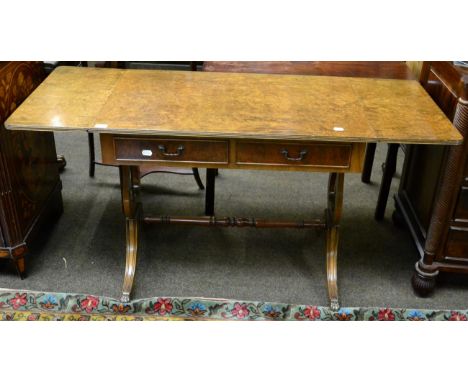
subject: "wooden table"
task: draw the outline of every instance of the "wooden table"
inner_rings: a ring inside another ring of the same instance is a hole
[[[459,144],[462,137],[416,81],[315,76],[130,70],[60,67],[28,98],[6,122],[8,129],[44,131],[92,131],[100,133],[103,163],[119,165],[122,201],[126,222],[126,263],[122,300],[129,301],[134,278],[140,222],[167,224],[190,224],[233,227],[314,228],[326,231],[326,246],[328,293],[332,308],[338,309],[337,262],[339,228],[343,202],[344,173],[361,171],[367,142],[417,143],[426,144]],[[323,217],[306,221],[278,221],[237,217],[143,216],[138,196],[139,184],[137,166],[152,163],[166,166],[205,167],[209,176],[214,168],[329,172],[327,208]]]

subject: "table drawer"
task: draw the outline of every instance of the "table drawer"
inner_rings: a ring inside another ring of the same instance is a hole
[[[300,167],[304,166],[317,167],[342,168],[349,168],[351,163],[352,144],[329,143],[325,142],[310,143],[288,143],[284,144],[280,143],[268,142],[248,141],[250,142],[239,142],[236,146],[236,163],[239,164],[280,166],[296,166]]]
[[[177,162],[209,163],[228,164],[228,141],[202,140],[172,139],[152,138],[136,138],[114,137],[114,151],[116,160],[135,161]]]

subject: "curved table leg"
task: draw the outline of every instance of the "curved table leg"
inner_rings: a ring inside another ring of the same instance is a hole
[[[344,173],[331,173],[329,178],[328,191],[328,204],[326,212],[327,235],[326,236],[327,243],[326,247],[327,255],[327,282],[330,305],[332,310],[339,310],[339,304],[337,278],[337,261],[339,237],[339,225],[342,213],[343,199]]]
[[[120,166],[120,175],[122,202],[122,206],[126,221],[126,262],[121,302],[129,302],[133,283],[136,265],[138,246],[139,214],[140,216],[139,187],[139,170],[137,166]]]
[[[128,302],[130,299],[130,294],[132,289],[135,271],[137,255],[138,245],[138,219],[130,219],[126,218],[126,260],[124,280],[122,291],[121,302]]]

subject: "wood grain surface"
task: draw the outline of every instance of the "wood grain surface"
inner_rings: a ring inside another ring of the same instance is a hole
[[[395,79],[416,79],[404,61],[298,61],[204,61],[203,66],[203,71],[216,72],[259,73],[280,74],[320,75],[347,77],[384,78]]]
[[[134,70],[64,67],[58,67],[5,123],[8,129],[59,131],[64,130],[90,130],[107,133],[170,136],[303,140],[445,144],[459,144],[462,137],[431,99],[417,81],[365,78],[290,75]]]

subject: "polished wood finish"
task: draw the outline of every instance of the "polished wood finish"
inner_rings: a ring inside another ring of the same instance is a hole
[[[106,102],[123,70],[115,69],[82,68],[66,67],[57,67],[26,101],[22,108],[29,110],[21,118],[21,125],[29,126],[42,120],[35,129],[55,131],[68,127],[74,129],[80,126],[85,131],[95,124],[95,118]],[[8,129],[8,121],[4,124]]]
[[[281,140],[281,144],[274,140],[222,139],[215,140],[197,139],[179,139],[151,138],[147,136],[136,136],[105,134],[100,135],[103,163],[110,165],[127,165],[150,166],[157,164],[168,166],[195,165],[199,167],[215,168],[283,170],[289,171],[344,172],[361,172],[365,150],[365,143],[355,143],[325,142],[316,141],[299,143],[295,141]],[[169,156],[164,156],[159,145],[164,145]],[[144,150],[146,155],[141,154]]]
[[[228,141],[178,139],[132,138],[121,136],[116,136],[113,141],[116,161],[147,161],[156,162],[164,164],[171,162],[185,163],[224,164],[228,163]]]
[[[327,277],[328,291],[331,308],[335,310],[339,308],[337,277],[337,263],[339,236],[339,226],[342,213],[343,203],[344,179],[344,173],[331,173],[329,177],[328,190],[328,201],[326,213],[326,232],[327,240],[326,247],[327,269]]]
[[[351,61],[339,62],[326,61],[304,62],[234,62],[217,61],[213,62],[204,62],[204,71],[217,72],[268,73],[283,74],[299,74],[329,76],[356,77],[399,79],[413,80],[415,79],[409,66],[404,62],[355,62]],[[392,179],[394,175],[396,166],[398,149],[398,144],[391,144],[387,153],[387,158],[379,192],[379,196],[374,215],[376,220],[382,220],[384,216]],[[373,165],[376,147],[376,143],[368,142],[361,179],[365,183],[370,183],[371,174]],[[411,66],[415,67],[418,63],[412,63]]]
[[[137,68],[141,67],[159,69],[184,69],[193,71],[197,70],[197,64],[202,64],[198,62],[125,62],[119,61],[121,62],[106,62],[99,67],[130,68]],[[193,175],[200,190],[204,190],[204,186],[199,174],[198,168],[192,168],[191,170],[179,168],[180,169],[169,169],[157,165],[147,164],[140,167],[139,172],[141,178],[152,173],[169,173],[181,175]],[[95,160],[94,132],[88,132],[89,158],[89,176],[94,177],[96,165],[109,165]],[[83,66],[88,66],[85,61]],[[167,68],[166,65],[170,65]]]
[[[341,141],[443,144],[458,144],[462,138],[417,82],[386,79],[254,74],[132,70],[59,67],[46,80],[6,122],[6,126],[12,129],[25,127],[36,130],[58,131],[79,129],[118,134],[146,134],[173,137],[209,137]]]
[[[20,276],[25,277],[25,262],[24,257],[35,242],[39,233],[54,222],[62,212],[61,183],[59,176],[57,158],[53,134],[48,132],[8,131],[3,127],[3,123],[7,118],[41,82],[45,76],[41,62],[0,62],[0,258],[8,258],[13,261]]]
[[[361,172],[366,148],[366,144],[361,142],[349,143],[318,141],[303,141],[299,145],[296,141],[283,140],[279,143],[274,143],[270,140],[256,141],[247,140],[231,145],[231,152],[235,153],[235,164],[230,166],[233,168],[244,168],[266,170],[297,171],[334,172]]]
[[[213,72],[263,73],[268,74],[293,74],[323,76],[357,77],[372,78],[403,79],[414,80],[414,77],[404,62],[386,61],[369,62],[349,61],[205,61],[203,65],[203,70]]]
[[[104,163],[120,165],[122,201],[127,227],[126,267],[122,299],[128,301],[133,283],[138,245],[138,223],[141,218],[141,208],[138,198],[139,183],[138,166],[155,162],[178,168],[197,161],[197,167],[207,167],[207,190],[213,189],[216,168],[285,170],[330,172],[325,222],[322,226],[327,232],[327,281],[330,303],[333,309],[338,309],[337,263],[339,226],[342,212],[344,172],[361,171],[366,142],[385,141],[455,144],[461,137],[427,95],[417,82],[355,78],[279,75],[216,73],[100,70],[67,68],[55,72],[56,76],[28,99],[27,103],[8,120],[11,129],[92,130],[101,132],[102,155]],[[98,107],[85,108],[91,93],[83,88],[82,77],[87,87],[94,80]],[[220,221],[213,218],[174,218],[175,222],[198,224]],[[222,226],[255,226],[254,220],[220,220]],[[215,163],[202,156],[205,149],[213,151]],[[83,97],[74,105],[67,104],[67,100],[79,95]],[[103,86],[96,72],[105,73]]]
[[[197,149],[193,153],[187,148],[187,158],[184,159],[185,147],[191,147],[188,143],[197,142],[196,148],[205,144],[217,148],[223,148],[222,152],[229,153],[227,163],[213,162],[198,162],[198,166],[207,167],[205,215],[209,217],[145,217],[144,221],[148,223],[198,225],[213,227],[229,227],[288,228],[321,227],[327,231],[327,282],[330,301],[332,309],[339,309],[337,278],[337,263],[339,228],[343,199],[344,172],[361,172],[365,148],[365,143],[317,142],[318,141],[300,143],[288,141],[237,139],[208,141],[203,139],[191,140],[148,138],[148,136],[134,136],[101,134],[103,163],[116,164],[126,169],[130,163],[134,169],[143,164],[162,161],[152,151],[162,143],[167,147],[170,157],[164,160],[166,165],[183,166],[197,155]],[[318,221],[312,222],[267,221],[255,218],[215,218],[214,213],[214,187],[216,170],[213,166],[224,168],[241,169],[252,169],[318,171],[333,172],[330,176],[328,195],[328,205],[325,222]],[[137,230],[134,214],[125,212],[127,224],[133,224],[127,230],[127,262],[122,300],[127,301],[133,283],[136,240],[133,236]],[[121,140],[130,146],[119,151],[117,148]],[[135,186],[125,184],[122,188],[125,192]],[[140,153],[144,150],[148,150],[147,155],[143,160]],[[129,203],[130,197],[125,193],[124,199]],[[130,179],[128,175],[122,181]],[[182,146],[184,150],[176,150]]]
[[[128,302],[130,299],[130,294],[132,289],[137,257],[138,245],[139,220],[141,209],[141,204],[139,198],[139,181],[138,168],[135,166],[120,166],[120,177],[123,213],[124,213],[126,226],[126,259],[124,281],[122,291],[121,302]]]
[[[145,216],[143,220],[145,223],[158,224],[185,225],[196,225],[206,227],[235,227],[274,228],[309,228],[322,229],[326,228],[326,223],[319,219],[308,221],[285,221],[269,220],[253,218],[227,217],[220,218],[213,216],[198,217],[186,216],[162,216],[158,217],[150,216]]]
[[[295,143],[267,143],[260,141],[247,141],[236,144],[236,164],[291,166],[308,166],[332,168],[336,167],[339,168],[349,169],[351,165],[352,144],[328,143],[303,143],[299,144]]]
[[[413,282],[414,289],[422,295],[430,294],[435,286],[435,280],[439,272],[455,272],[468,273],[468,221],[466,217],[466,190],[468,175],[468,70],[457,67],[449,62],[425,62],[421,74],[421,82],[430,95],[464,137],[463,145],[451,147],[410,147],[404,167],[399,191],[396,199],[397,213],[402,215],[413,236],[421,257],[417,264]]]
[[[204,71],[215,72],[228,72],[290,74],[299,74],[329,76],[356,77],[399,79],[415,80],[415,79],[409,66],[404,62],[355,62],[351,61],[341,62],[322,61],[308,62],[248,62],[242,61],[236,62],[214,61],[214,62],[204,62]],[[384,216],[392,179],[394,175],[396,166],[398,148],[398,144],[392,144],[387,153],[387,157],[385,165],[385,170],[382,177],[378,201],[375,212],[375,220],[382,220]],[[368,142],[361,177],[362,182],[366,183],[370,183],[371,174],[373,165],[376,147],[376,143]],[[416,62],[411,65],[415,66]]]

